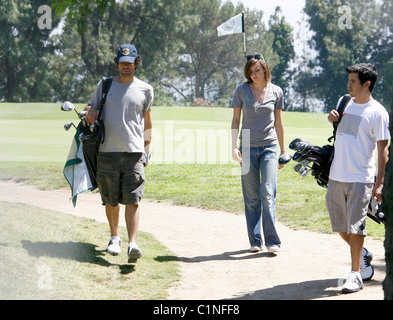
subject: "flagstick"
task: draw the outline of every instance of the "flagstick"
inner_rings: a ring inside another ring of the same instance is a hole
[[[245,25],[245,16],[243,11],[242,15],[242,19],[243,31],[244,47],[244,49],[243,47],[245,57],[247,57],[246,48],[246,40]]]
[[[244,32],[243,31],[244,43],[244,53],[245,57],[247,57],[246,48],[246,36]]]

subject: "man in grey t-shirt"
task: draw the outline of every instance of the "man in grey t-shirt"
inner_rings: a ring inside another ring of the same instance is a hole
[[[139,220],[139,203],[143,195],[145,179],[144,168],[148,163],[152,124],[150,113],[154,97],[153,88],[148,84],[138,79],[134,75],[135,70],[139,67],[141,60],[136,48],[130,44],[123,44],[118,49],[115,60],[120,75],[113,79],[102,114],[105,127],[105,138],[104,143],[100,145],[98,160],[97,181],[103,203],[105,207],[110,228],[111,236],[107,250],[111,254],[116,255],[120,254],[120,246],[121,242],[118,231],[119,217],[119,204],[125,205],[125,216],[129,239],[128,252],[129,262],[134,262],[143,255],[136,242]],[[102,81],[97,86],[85,110],[88,111],[86,118],[89,123],[93,123],[97,117],[102,91]]]

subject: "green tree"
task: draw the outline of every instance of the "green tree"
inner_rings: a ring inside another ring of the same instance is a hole
[[[0,38],[0,69],[2,74],[4,74],[0,81],[0,100],[16,102],[23,101],[37,101],[48,100],[53,96],[54,92],[48,80],[49,73],[47,66],[47,58],[54,52],[55,48],[50,35],[51,31],[57,26],[60,20],[53,15],[48,11],[40,13],[39,8],[51,2],[47,0],[9,0],[0,2],[0,26],[2,31]],[[40,18],[46,14],[51,21],[41,21]]]
[[[57,40],[57,50],[56,54],[52,55],[48,58],[48,70],[49,70],[52,87],[55,92],[53,101],[72,101],[78,103],[86,103],[90,97],[97,83],[99,77],[92,77],[81,57],[81,43],[80,36],[75,27],[70,23],[66,23],[63,29],[63,33],[57,36],[55,40]]]
[[[75,1],[57,0],[54,7],[59,15],[68,12],[63,34],[60,39],[61,54],[56,58],[63,62],[63,66],[56,66],[54,62],[52,66],[65,76],[58,79],[57,90],[60,96],[65,97],[64,81],[66,81],[65,87],[69,90],[68,95],[74,97],[75,101],[83,102],[88,99],[98,80],[103,76],[115,76],[117,72],[113,60],[118,46],[123,43],[133,43],[137,48],[142,58],[142,66],[138,71],[138,76],[144,78],[157,88],[158,82],[168,70],[168,66],[174,58],[179,42],[178,34],[180,29],[177,14],[182,6],[179,2],[172,0],[128,1]]]
[[[243,35],[239,34],[223,37],[217,37],[217,26],[238,13],[245,11],[246,17],[247,45],[248,53],[261,52],[267,60],[277,80],[283,79],[289,57],[286,53],[290,51],[289,30],[285,24],[284,20],[277,17],[271,24],[272,31],[267,30],[262,21],[263,12],[246,9],[241,5],[235,6],[229,2],[224,3],[220,0],[206,1],[186,0],[181,2],[173,0],[140,0],[136,1],[96,0],[38,0],[10,0],[0,4],[0,23],[5,31],[0,38],[1,47],[0,51],[1,67],[6,76],[1,80],[0,89],[1,99],[9,101],[47,101],[70,100],[77,102],[86,102],[101,76],[115,76],[117,72],[113,59],[117,48],[121,43],[130,42],[137,47],[143,61],[142,67],[138,71],[138,76],[152,84],[156,91],[156,101],[166,102],[172,100],[162,83],[174,87],[188,100],[195,97],[215,101],[229,100],[237,84],[244,80],[242,72],[245,60],[243,50]],[[47,30],[37,29],[37,10],[41,4],[52,5],[53,15],[52,29],[56,28],[60,20],[64,21],[61,33],[54,36]]]
[[[243,56],[242,51],[243,39],[241,34],[237,34],[224,37],[218,37],[216,28],[221,23],[235,15],[242,12],[243,6],[236,8],[231,3],[227,3],[221,6],[221,0],[188,0],[184,8],[183,16],[186,17],[187,27],[185,32],[182,38],[183,44],[178,57],[179,77],[184,84],[191,82],[193,86],[191,96],[197,99],[207,99],[211,89],[217,91],[225,91],[225,89],[217,83],[218,79],[214,77],[220,72],[228,71],[230,73],[234,66],[238,65]]]
[[[393,110],[393,85],[392,87],[393,79],[393,4],[391,0],[382,0],[380,14],[378,16],[369,41],[370,55],[370,62],[375,64],[379,73],[379,82],[375,89],[375,96],[380,100],[383,105],[389,109]]]
[[[190,0],[185,2],[183,15],[188,23],[185,34],[182,39],[184,44],[180,52],[178,61],[179,79],[179,87],[181,91],[188,91],[193,98],[214,101],[223,101],[223,105],[228,105],[228,99],[232,98],[234,87],[244,80],[243,71],[245,61],[243,41],[243,34],[235,34],[219,37],[217,35],[217,27],[224,22],[237,14],[245,12],[245,23],[246,45],[248,54],[259,52],[263,54],[277,80],[284,79],[288,69],[289,61],[292,57],[293,45],[289,39],[292,31],[284,19],[280,19],[277,14],[271,25],[272,30],[267,30],[262,21],[263,12],[246,8],[241,4],[235,6],[230,2],[223,3],[219,0]]]
[[[289,96],[289,84],[293,75],[293,71],[291,71],[290,66],[290,62],[295,59],[295,54],[293,38],[293,29],[286,21],[282,14],[280,7],[276,7],[275,13],[270,17],[269,22],[269,33],[273,35],[274,39],[272,45],[273,51],[277,53],[280,57],[279,61],[275,67],[272,76],[272,81],[283,89],[285,98]]]
[[[316,98],[321,99],[325,105],[325,112],[328,112],[336,106],[338,98],[346,93],[346,86],[347,82],[346,67],[353,64],[368,61],[369,45],[369,40],[375,27],[375,22],[380,12],[375,0],[354,0],[349,3],[344,0],[306,0],[305,12],[309,17],[309,22],[310,28],[314,33],[310,42],[312,48],[317,51],[317,59],[313,61],[309,61],[309,68],[315,72],[311,75]]]

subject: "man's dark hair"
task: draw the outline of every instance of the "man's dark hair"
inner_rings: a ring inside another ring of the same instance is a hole
[[[375,66],[370,64],[362,63],[347,67],[347,72],[350,73],[357,73],[359,76],[360,81],[362,85],[366,82],[370,80],[370,84],[369,88],[370,92],[372,92],[376,83],[378,78],[378,74]]]
[[[138,55],[135,59],[134,66],[135,64],[135,69],[139,68],[141,66],[142,62],[141,56]],[[118,60],[117,57],[114,57],[114,61],[116,65],[118,64]]]

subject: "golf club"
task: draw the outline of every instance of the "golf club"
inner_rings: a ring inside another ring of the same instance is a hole
[[[73,122],[69,122],[65,124],[64,127],[65,131],[68,131],[72,126],[76,129],[77,129],[75,125],[74,126]]]
[[[302,162],[298,163],[294,166],[294,170],[295,172],[299,172],[301,168],[302,169],[304,167],[308,167],[308,166],[311,162],[308,160],[303,160]]]
[[[96,119],[95,122],[95,123],[91,125],[90,126],[90,131],[93,132],[94,132],[95,125],[99,125],[99,123]]]
[[[309,167],[303,167],[303,168],[298,171],[300,172],[298,172],[300,176],[304,178],[308,175],[311,170],[311,168]]]
[[[279,164],[281,165],[286,164],[291,161],[292,157],[290,154],[285,153],[285,154],[280,155],[279,160]]]
[[[324,149],[314,145],[311,144],[301,143],[296,151],[302,155],[311,154],[323,156],[329,156],[330,154],[325,150]]]
[[[370,203],[371,209],[373,215],[380,219],[384,219],[385,216],[383,212],[383,208],[381,203],[377,203],[379,202],[375,199],[377,198],[375,196],[371,201]]]
[[[300,169],[303,168],[303,164],[301,163],[297,163],[293,168],[295,172],[299,172]]]
[[[78,112],[75,108],[74,104],[69,101],[66,101],[62,104],[61,109],[63,111],[70,111],[74,110],[78,116],[78,118],[82,120],[86,115],[87,111],[84,111]]]
[[[294,139],[289,145],[289,148],[292,150],[297,151],[300,145],[306,143],[306,144],[310,144],[309,142],[300,138],[296,138],[298,139]]]

